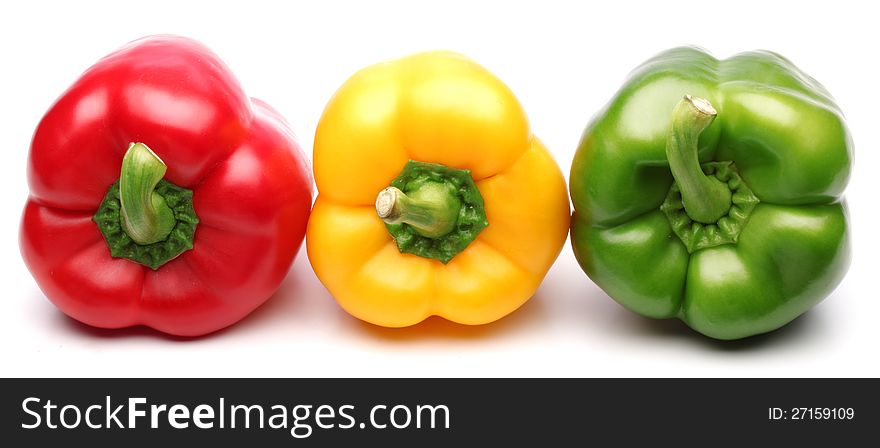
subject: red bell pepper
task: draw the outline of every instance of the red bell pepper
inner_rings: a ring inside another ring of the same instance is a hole
[[[99,61],[62,95],[41,120],[33,138],[28,163],[30,195],[23,214],[20,243],[25,262],[45,295],[67,315],[95,327],[118,328],[142,324],[170,334],[192,336],[210,333],[239,321],[270,297],[285,276],[303,239],[312,199],[312,181],[308,162],[283,118],[262,101],[248,98],[223,62],[203,45],[183,37],[155,36],[135,41]]]

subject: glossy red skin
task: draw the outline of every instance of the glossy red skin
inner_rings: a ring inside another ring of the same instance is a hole
[[[309,164],[290,129],[280,115],[263,102],[248,98],[224,63],[200,43],[176,36],[154,36],[135,41],[99,61],[62,95],[42,119],[34,135],[28,162],[28,178],[31,194],[24,211],[20,237],[22,257],[45,295],[67,315],[95,327],[114,328],[145,325],[173,335],[194,336],[213,332],[239,321],[269,298],[285,276],[303,240],[312,199],[312,179]],[[193,191],[194,207],[200,221],[195,233],[194,247],[155,271],[132,261],[112,257],[92,217],[110,185],[118,179],[122,157],[130,142],[145,142],[168,166],[165,180]]]

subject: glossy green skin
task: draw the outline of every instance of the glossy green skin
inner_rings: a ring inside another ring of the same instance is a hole
[[[593,281],[623,306],[642,315],[655,318],[677,317],[699,332],[716,339],[736,339],[771,331],[787,324],[829,295],[844,277],[850,258],[847,216],[842,197],[852,164],[852,143],[841,112],[825,89],[781,56],[767,52],[750,52],[719,61],[698,48],[678,48],[662,53],[640,66],[602,112],[586,128],[573,162],[569,185],[574,206],[571,240],[578,261]],[[690,255],[659,208],[673,181],[666,158],[665,145],[673,108],[686,93],[709,99],[718,112],[717,120],[700,136],[700,162],[733,160],[745,182],[760,200],[736,243],[698,250]]]

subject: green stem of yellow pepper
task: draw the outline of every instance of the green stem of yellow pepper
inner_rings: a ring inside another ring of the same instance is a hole
[[[409,160],[399,175],[391,181],[391,185],[380,192],[376,200],[376,211],[401,253],[407,253],[438,261],[445,264],[467,247],[488,224],[482,197],[469,171],[438,164]]]
[[[667,157],[673,176],[681,191],[682,202],[687,215],[694,221],[710,224],[714,223],[727,214],[732,204],[732,196],[729,186],[714,177],[705,175],[698,159],[698,142],[700,134],[715,120],[717,112],[707,99],[686,95],[676,106],[673,112],[671,128],[667,137],[666,148]]]
[[[415,229],[420,235],[430,238],[439,238],[451,232],[455,227],[461,206],[461,201],[454,191],[445,184],[429,181],[408,195],[396,187],[387,187],[378,194],[376,201],[376,210],[379,217],[387,224],[395,224],[406,223]]]

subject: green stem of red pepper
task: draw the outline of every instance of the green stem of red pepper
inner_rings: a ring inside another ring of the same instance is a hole
[[[132,143],[124,156],[119,180],[110,186],[93,219],[104,237],[112,257],[125,258],[156,270],[184,252],[193,248],[195,231],[199,221],[194,209],[192,191],[175,185],[163,179],[167,168],[160,158],[142,143]]]
[[[175,215],[162,196],[155,191],[158,183],[164,176],[167,168],[163,161],[149,148],[144,143],[131,143],[123,159],[119,184],[119,195],[123,229],[137,244],[145,245],[161,241],[167,238],[176,223]]]
[[[687,215],[694,221],[709,224],[715,223],[729,212],[732,202],[732,195],[729,187],[714,177],[705,175],[698,159],[698,142],[700,134],[711,125],[717,115],[716,111],[709,101],[705,99],[686,95],[676,106],[673,112],[671,128],[667,137],[666,154],[673,176],[681,191],[682,202]]]

